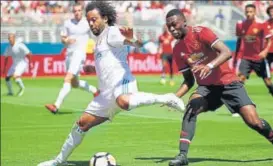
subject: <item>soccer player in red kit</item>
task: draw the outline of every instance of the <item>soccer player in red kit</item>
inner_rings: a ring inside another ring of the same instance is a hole
[[[159,37],[159,42],[158,55],[159,53],[161,60],[162,58],[162,74],[161,78],[160,83],[164,85],[166,82],[166,69],[167,65],[169,65],[170,73],[170,85],[172,86],[175,84],[173,78],[173,70],[172,47],[172,43],[174,40],[174,39],[170,33],[168,31],[167,27],[165,26],[164,25],[163,32]]]
[[[217,36],[208,28],[200,26],[195,27],[187,26],[185,16],[177,9],[173,9],[166,14],[166,24],[173,37],[178,40],[173,50],[173,57],[180,71],[183,75],[184,81],[176,93],[178,97],[184,96],[194,84],[194,80],[196,79],[198,86],[195,92],[191,95],[183,118],[182,129],[180,136],[180,152],[175,158],[169,162],[169,166],[180,166],[187,165],[188,161],[187,157],[189,146],[194,136],[197,118],[198,114],[211,110],[214,111],[224,104],[232,112],[236,112],[240,114],[242,118],[249,127],[255,130],[267,139],[273,144],[273,131],[269,124],[264,120],[259,118],[254,104],[249,97],[243,85],[239,79],[229,67],[227,62],[231,57],[231,52],[223,42],[219,40]]]
[[[244,47],[243,54],[241,62],[239,66],[239,72],[238,76],[242,82],[249,78],[249,74],[253,69],[259,77],[263,78],[264,81],[270,93],[273,97],[273,87],[272,83],[270,79],[270,72],[268,71],[268,67],[266,61],[266,57],[270,48],[271,44],[271,39],[272,33],[271,35],[266,27],[265,29],[265,24],[255,18],[256,12],[256,7],[252,4],[248,4],[245,8],[245,14],[247,19],[243,21],[239,21],[238,24],[241,24],[241,28],[236,29],[236,34],[243,42]],[[268,42],[264,45],[264,39]]]
[[[265,23],[265,27],[270,34],[273,35],[273,5],[269,6],[267,9],[267,13],[269,17],[269,18]],[[272,41],[273,39],[271,36],[271,44],[270,48],[266,57],[267,65],[269,66],[266,66],[267,71],[269,74],[270,76],[270,66],[273,65],[272,62],[273,64],[273,45]]]

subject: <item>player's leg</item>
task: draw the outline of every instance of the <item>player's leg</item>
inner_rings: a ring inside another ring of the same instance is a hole
[[[22,96],[24,92],[25,88],[24,84],[21,78],[22,73],[23,74],[27,67],[27,63],[25,62],[20,62],[17,66],[16,64],[14,75],[13,73],[13,78],[14,78],[16,83],[19,87],[19,92],[18,90],[17,96]]]
[[[239,69],[238,76],[240,80],[240,81],[244,83],[246,80],[247,79],[249,78],[250,73],[253,68],[253,66],[252,61],[244,59],[241,59],[241,61],[239,65]],[[232,113],[232,117],[240,117],[239,113],[235,112],[230,112]]]
[[[175,85],[175,83],[173,79],[173,64],[172,55],[170,55],[172,54],[168,55],[168,61],[170,72],[170,85],[173,86]]]
[[[168,106],[180,111],[184,111],[184,104],[182,100],[177,97],[172,93],[160,95],[151,93],[143,92],[138,92],[136,83],[137,84],[135,79],[123,79],[121,83],[122,84],[117,85],[116,89],[115,89],[114,93],[116,100],[117,105],[121,108],[125,110],[131,110],[140,106],[158,104],[165,104]]]
[[[81,143],[87,131],[96,126],[108,120],[108,118],[96,116],[85,112],[86,113],[83,113],[79,120],[75,123],[70,133],[64,143],[62,147],[60,152],[54,160],[52,160],[40,163],[38,166],[57,166],[61,164],[66,162],[68,158],[76,147]]]
[[[73,78],[72,81],[72,87],[75,88],[81,88],[83,90],[93,94],[95,96],[99,94],[97,93],[99,93],[97,88],[95,86],[89,85],[87,81],[83,80],[79,80],[77,76]]]
[[[273,133],[272,129],[268,123],[264,120],[259,118],[259,117],[256,111],[255,105],[251,100],[248,95],[242,83],[236,82],[233,83],[225,86],[225,89],[222,96],[223,103],[233,112],[239,112],[242,117],[247,125],[258,132],[265,137],[272,143],[273,143]]]
[[[208,89],[207,87],[203,86],[199,86],[197,90],[190,98],[186,108],[186,111],[183,118],[182,125],[182,129],[180,135],[179,153],[174,159],[169,162],[169,166],[180,166],[187,165],[188,163],[187,156],[189,148],[194,136],[196,127],[197,117],[200,113],[205,112],[208,110],[215,110],[221,106],[222,104],[219,97],[221,92],[220,89],[216,89],[216,91],[215,92]]]
[[[258,75],[263,78],[263,80],[266,86],[269,91],[269,92],[273,97],[273,85],[271,80],[271,76],[269,64],[266,58],[265,60],[263,60],[259,63],[257,63],[255,67],[255,71],[257,74]]]
[[[252,69],[252,62],[250,60],[242,59],[240,64],[239,67],[238,77],[239,77],[241,82],[245,82],[247,78],[248,80],[249,76],[249,75]]]
[[[166,83],[166,73],[167,59],[166,55],[162,54],[164,55],[161,55],[162,63],[162,71],[160,83],[163,85],[167,84]]]
[[[14,63],[9,69],[7,75],[5,79],[6,83],[6,84],[8,91],[7,95],[13,95],[13,92],[11,79],[15,70],[15,68]]]

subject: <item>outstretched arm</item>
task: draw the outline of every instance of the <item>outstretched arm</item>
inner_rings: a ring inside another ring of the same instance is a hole
[[[176,93],[177,98],[178,97],[181,97],[185,95],[193,86],[195,81],[194,77],[191,71],[192,70],[188,70],[183,72],[184,81],[179,88]]]

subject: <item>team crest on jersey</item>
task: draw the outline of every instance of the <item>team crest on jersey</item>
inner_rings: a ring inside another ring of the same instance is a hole
[[[243,35],[245,32],[245,30],[242,30]]]
[[[256,28],[254,28],[253,30],[253,34],[254,32],[256,34],[259,30]]]
[[[191,54],[189,58],[188,59],[189,63],[194,63],[202,59],[204,56],[203,52],[199,52],[201,53],[197,53]]]
[[[186,54],[182,52],[180,53],[181,57],[182,57]]]
[[[268,25],[267,28],[270,29],[271,27],[272,26]]]

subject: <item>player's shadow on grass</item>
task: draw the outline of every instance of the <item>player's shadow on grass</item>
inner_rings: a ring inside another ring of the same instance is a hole
[[[189,158],[189,162],[191,163],[207,161],[224,162],[244,163],[259,162],[269,161],[273,161],[273,158],[260,159],[246,160],[239,160],[225,159],[209,158]],[[167,157],[139,157],[134,159],[139,160],[154,160],[155,163],[161,163],[169,161],[175,158],[171,157],[173,158]]]
[[[68,161],[68,166],[89,166],[89,161]],[[120,166],[122,165],[118,165],[116,166]]]

